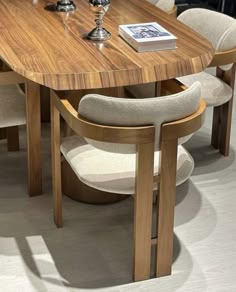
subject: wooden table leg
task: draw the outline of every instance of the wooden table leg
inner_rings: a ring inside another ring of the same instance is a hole
[[[40,85],[36,83],[32,82],[28,82],[26,85],[26,105],[27,127],[27,134],[28,156],[28,191],[30,196],[36,196],[42,194],[42,170],[41,147],[41,131],[40,108]]]

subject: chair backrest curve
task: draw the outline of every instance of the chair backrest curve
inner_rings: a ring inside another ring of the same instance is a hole
[[[155,149],[159,150],[160,131],[161,125],[165,122],[174,121],[188,116],[195,112],[198,109],[200,100],[200,83],[196,81],[190,88],[185,91],[175,94],[162,97],[158,97],[142,99],[135,99],[117,98],[93,94],[88,94],[81,99],[79,106],[79,114],[89,120],[96,123],[105,125],[116,126],[136,126],[155,125]],[[112,152],[125,153],[135,152],[135,148],[134,145],[128,145],[108,143],[98,142],[93,140],[87,139],[89,143],[103,150]]]
[[[166,12],[168,12],[172,10],[175,4],[175,0],[146,0],[149,2],[155,5],[161,9]]]
[[[209,40],[217,51],[223,51],[231,49],[236,47],[236,20],[231,17],[215,11],[199,8],[192,8],[194,9],[189,9],[185,11],[178,16],[178,20],[179,20]]]
[[[236,20],[229,16],[215,11],[199,8],[194,8],[185,11],[178,16],[178,20],[179,20],[209,40],[212,44],[216,51],[221,52],[236,48]],[[231,64],[227,66],[220,66],[224,70],[229,70],[233,64],[236,60],[232,60]]]

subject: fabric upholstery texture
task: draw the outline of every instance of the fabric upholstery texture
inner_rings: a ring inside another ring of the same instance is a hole
[[[223,51],[235,48],[236,46],[236,20],[233,18],[215,11],[208,10],[206,9],[194,8],[185,11],[179,15],[178,20],[189,26],[211,42],[216,51]],[[231,87],[224,82],[220,79],[206,72],[201,72],[201,73],[185,76],[179,78],[177,79],[187,86],[191,86],[194,82],[199,81],[202,87],[202,98],[204,98],[208,106],[218,106],[223,104],[230,100],[233,94]],[[223,70],[229,70],[233,64],[223,65],[219,67]]]
[[[156,98],[136,99],[117,98],[93,94],[88,94],[81,99],[78,110],[80,115],[93,122],[100,124],[118,126],[134,126],[155,125],[155,149],[158,150],[159,148],[160,126],[165,122],[176,120],[189,116],[198,109],[199,105],[201,92],[200,91],[200,83],[196,82],[189,88],[185,91],[175,94]],[[87,139],[87,141],[96,147],[102,150],[119,153],[131,153],[136,152],[135,145],[131,145],[108,143],[100,142]]]
[[[82,137],[76,136],[66,137],[61,146],[61,151],[72,168],[81,181],[94,188],[104,191],[125,194],[134,194],[135,190],[135,164],[136,154],[124,154],[110,153],[98,149],[87,143]],[[181,146],[178,147],[177,172],[176,184],[178,185],[188,179],[192,172],[194,165],[192,158],[188,152]],[[159,167],[159,153],[158,150],[155,154],[155,161],[154,174],[157,175]],[[153,187],[155,191],[157,188],[157,183],[156,182]]]
[[[5,86],[0,86],[0,104],[1,102],[0,111],[0,128],[5,127],[16,126],[26,124],[25,103],[25,96],[24,94],[18,85],[3,85]]]
[[[223,51],[235,48],[236,46],[236,20],[229,16],[218,12],[206,9],[196,8],[192,8],[194,9],[189,9],[185,11],[178,16],[178,20],[179,20],[203,36],[211,42],[216,51]],[[232,64],[228,65],[220,66],[224,70],[229,70]]]
[[[178,20],[179,20],[209,40],[212,44],[216,51],[222,51],[230,49],[236,47],[236,20],[229,16],[210,10],[198,8],[192,8],[194,9],[189,9],[185,11],[178,16]]]
[[[147,0],[151,3],[155,5],[161,9],[166,12],[168,12],[172,10],[175,4],[175,0]]]
[[[233,93],[232,88],[220,79],[206,72],[201,72],[199,73],[186,76],[185,76],[178,78],[178,80],[187,86],[191,86],[194,82],[199,81],[201,84],[201,90],[202,98],[206,101],[206,105],[209,106],[217,106],[221,105],[225,103],[231,99]]]

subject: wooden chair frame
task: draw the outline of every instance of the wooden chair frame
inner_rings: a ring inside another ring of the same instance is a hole
[[[7,139],[8,152],[9,151],[18,151],[19,149],[19,135],[18,126],[11,126],[13,127],[1,128],[0,129],[0,139]],[[10,72],[0,72],[0,85],[5,85],[18,84],[27,82],[27,79],[18,74],[13,71],[8,71]],[[1,65],[3,69],[3,71],[7,71],[7,67],[3,62]]]
[[[159,184],[159,193],[157,205],[159,210],[157,221],[157,238],[151,239],[152,221],[152,210],[153,190],[154,176],[153,178],[154,158],[155,128],[153,125],[136,127],[121,127],[102,125],[91,122],[81,117],[68,101],[65,97],[63,93],[51,90],[51,128],[52,162],[53,192],[54,202],[54,219],[57,227],[62,227],[62,206],[61,183],[61,165],[60,142],[60,115],[76,133],[82,136],[99,141],[115,143],[132,144],[136,144],[136,182],[134,200],[134,260],[133,277],[135,281],[144,280],[150,278],[151,252],[151,244],[157,244],[156,272],[157,277],[171,274],[173,242],[173,232],[176,180],[177,142],[178,138],[194,132],[201,127],[204,119],[205,104],[202,100],[198,111],[186,118],[173,122],[163,124],[161,132],[161,164],[160,178],[154,182]]]
[[[214,57],[209,67],[216,66],[216,76],[221,79],[232,88],[232,95],[231,99],[227,102],[219,106],[214,107],[213,112],[212,133],[211,140],[211,144],[217,149],[225,156],[229,156],[230,142],[230,138],[232,119],[233,101],[235,84],[236,62],[236,48],[221,52],[216,52]],[[230,64],[233,63],[233,66],[229,70],[225,71],[219,67],[226,64]]]

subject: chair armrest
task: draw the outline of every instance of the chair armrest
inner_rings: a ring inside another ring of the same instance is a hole
[[[229,64],[234,63],[236,62],[236,48],[233,49],[220,52],[218,52],[216,51],[214,56],[211,62],[208,66],[209,67],[215,67]]]
[[[17,73],[13,71],[8,71],[10,72],[0,72],[0,85],[6,85],[15,84],[24,83],[28,82],[28,79],[25,78]]]
[[[56,107],[56,108],[67,123],[76,133],[84,137],[92,139],[98,141],[114,143],[129,144],[142,144],[153,143],[155,139],[155,128],[152,124],[151,126],[130,127],[108,126],[94,123],[85,119],[84,117],[80,116],[76,110],[72,106],[62,93],[51,90],[51,99],[52,105]]]

